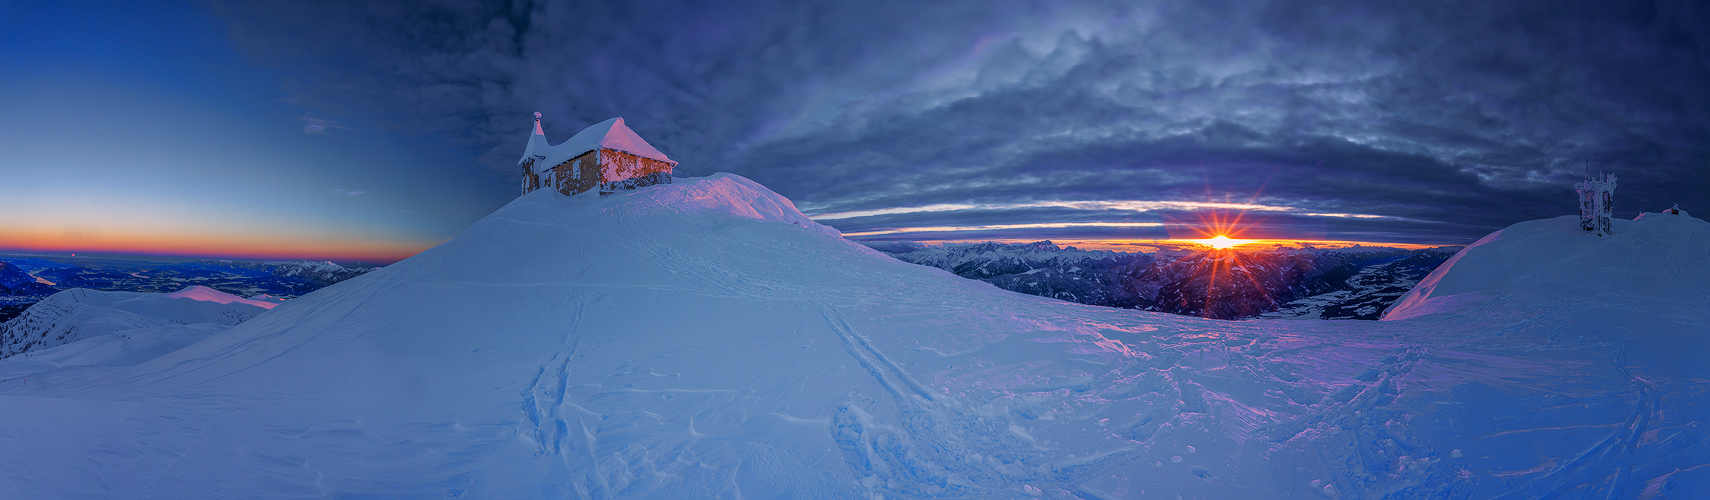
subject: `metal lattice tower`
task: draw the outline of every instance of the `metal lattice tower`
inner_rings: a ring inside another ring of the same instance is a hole
[[[1580,224],[1583,230],[1594,232],[1599,235],[1612,234],[1611,221],[1613,192],[1617,184],[1614,174],[1600,173],[1598,177],[1592,177],[1587,173],[1583,181],[1575,184],[1575,188],[1579,195],[1580,213]]]

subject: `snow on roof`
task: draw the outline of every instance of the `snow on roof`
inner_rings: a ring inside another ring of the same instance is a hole
[[[621,117],[613,118],[585,128],[563,143],[556,145],[549,144],[540,125],[540,116],[537,112],[535,128],[523,155],[519,160],[519,164],[534,156],[544,156],[543,165],[556,165],[587,152],[602,148],[625,152],[646,158],[667,162],[674,166],[677,162],[669,158],[637,135],[634,131],[627,127]]]

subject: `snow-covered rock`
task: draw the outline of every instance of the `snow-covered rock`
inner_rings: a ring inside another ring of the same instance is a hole
[[[71,367],[0,361],[0,494],[25,498],[340,497],[457,498],[1422,498],[1558,497],[1627,498],[1710,489],[1710,423],[1702,391],[1705,309],[1675,312],[1699,319],[1610,325],[1540,309],[1524,315],[1439,314],[1386,322],[1221,321],[1081,305],[1013,293],[942,271],[885,257],[801,216],[786,199],[742,177],[721,175],[595,198],[531,192],[479,221],[454,240],[386,268],[313,292],[187,347],[134,363]],[[50,350],[57,360],[77,354],[80,342]]]

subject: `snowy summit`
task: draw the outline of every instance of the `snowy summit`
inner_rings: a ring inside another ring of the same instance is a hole
[[[1384,321],[1222,321],[1082,305],[1023,295],[885,256],[803,216],[789,200],[743,177],[721,174],[602,197],[530,192],[472,225],[456,239],[395,264],[297,298],[187,347],[132,363],[73,368],[31,359],[73,357],[81,341],[0,365],[0,496],[26,498],[333,497],[706,499],[711,498],[1280,498],[1645,498],[1710,491],[1710,417],[1703,402],[1703,360],[1710,352],[1704,268],[1671,254],[1558,260],[1567,232],[1617,251],[1692,245],[1701,259],[1710,224],[1681,215],[1652,226],[1650,215],[1600,238],[1582,231],[1573,217],[1522,224],[1464,250],[1434,284]],[[1578,274],[1607,287],[1554,289],[1555,277]],[[1482,296],[1489,307],[1438,307],[1439,298]],[[1536,297],[1503,299],[1518,288]]]
[[[1384,319],[1395,320],[1437,313],[1506,309],[1524,312],[1557,307],[1565,301],[1586,301],[1599,307],[1648,315],[1659,312],[1671,317],[1681,312],[1710,310],[1710,253],[1710,223],[1684,214],[1644,213],[1635,220],[1606,220],[1595,233],[1582,228],[1583,218],[1568,216],[1519,223],[1483,237],[1440,266],[1386,312]]]

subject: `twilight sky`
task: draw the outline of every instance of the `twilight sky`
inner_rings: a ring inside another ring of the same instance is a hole
[[[1513,222],[1576,212],[1571,185],[1587,165],[1619,175],[1615,214],[1624,218],[1679,202],[1688,211],[1710,213],[1710,7],[1694,1],[1194,1],[522,2],[0,2],[0,199],[0,249],[395,260],[447,239],[516,196],[516,165],[538,109],[553,143],[614,115],[676,161],[679,177],[733,171],[793,199],[802,210],[858,239],[1097,241],[1193,237],[1202,220],[1242,218],[1242,237],[1462,245]]]

